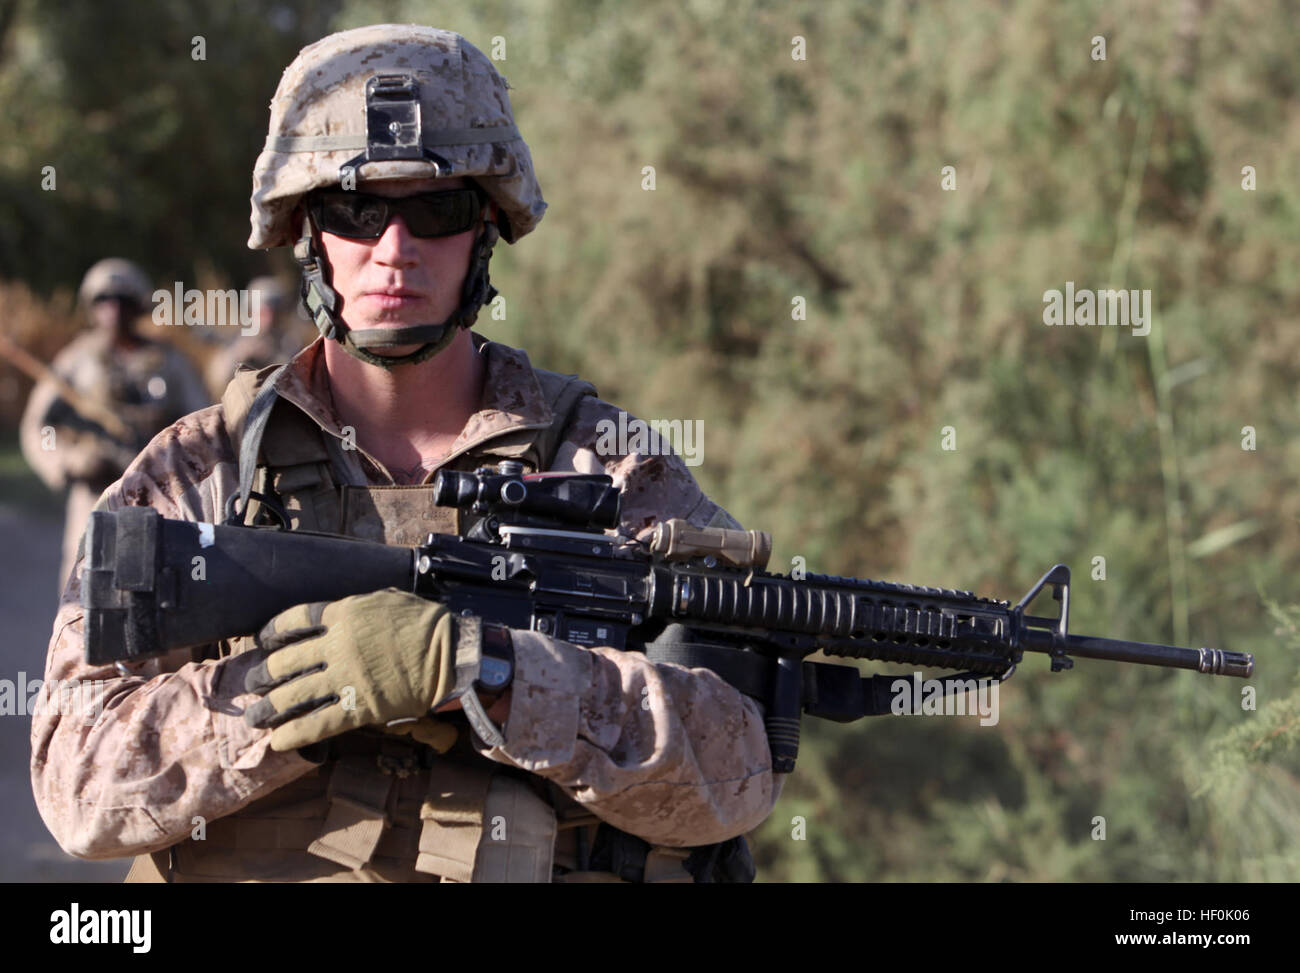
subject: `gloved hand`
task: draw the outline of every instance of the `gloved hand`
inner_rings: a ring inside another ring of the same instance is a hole
[[[82,480],[93,483],[108,483],[118,479],[134,459],[137,452],[109,438],[62,428],[58,434],[59,451],[63,461],[63,474],[68,481]]]
[[[449,722],[426,716],[414,721],[407,721],[389,724],[383,728],[385,732],[397,736],[406,736],[435,750],[439,753],[447,753],[455,744],[458,737],[457,727]]]
[[[273,727],[271,746],[276,752],[293,750],[359,727],[410,717],[424,717],[430,709],[451,698],[455,687],[456,622],[444,605],[392,588],[331,602],[300,605],[276,616],[258,633],[258,645],[268,656],[246,676],[246,689],[264,696],[246,710],[245,719],[254,727]]]

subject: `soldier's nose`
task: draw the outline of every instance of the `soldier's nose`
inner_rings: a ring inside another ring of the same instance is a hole
[[[417,260],[416,238],[409,230],[401,216],[394,213],[374,249],[374,258],[383,263],[395,265],[413,265]]]

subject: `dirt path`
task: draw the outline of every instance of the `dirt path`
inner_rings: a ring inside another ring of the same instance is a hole
[[[21,672],[28,682],[42,678],[57,603],[56,588],[62,537],[62,523],[0,501],[0,678],[18,686]],[[119,882],[125,876],[130,861],[88,862],[73,858],[61,850],[41,820],[32,795],[29,773],[30,721],[26,715],[0,716],[0,815],[0,881],[56,881]]]

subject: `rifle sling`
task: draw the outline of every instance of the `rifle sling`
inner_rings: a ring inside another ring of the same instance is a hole
[[[243,524],[249,507],[253,480],[256,471],[262,439],[277,397],[276,381],[288,366],[287,362],[278,367],[263,383],[251,405],[244,424],[239,456],[239,510],[234,516],[238,517],[237,523]]]
[[[839,722],[852,722],[865,716],[886,715],[892,713],[898,679],[911,679],[911,674],[883,674],[864,677],[855,666],[805,661],[802,666],[802,709],[805,714]],[[670,663],[689,668],[708,668],[740,692],[767,706],[771,699],[774,671],[773,657],[728,646],[681,640],[681,632],[670,625],[662,638],[645,646],[645,657],[654,663]],[[987,674],[963,672],[936,677],[943,685],[943,696],[968,690],[972,681],[991,679]]]

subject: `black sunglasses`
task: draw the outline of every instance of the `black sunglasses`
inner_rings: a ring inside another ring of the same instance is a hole
[[[313,193],[308,199],[309,210],[318,228],[325,232],[352,239],[377,239],[384,233],[393,215],[400,215],[408,229],[416,237],[431,238],[455,235],[473,228],[480,212],[480,196],[475,188],[463,188],[401,197],[380,196],[351,191],[326,191]]]

